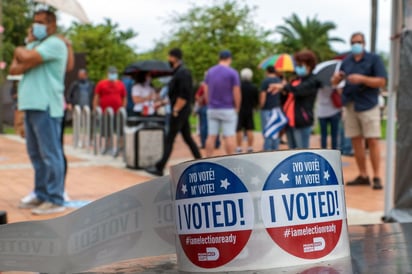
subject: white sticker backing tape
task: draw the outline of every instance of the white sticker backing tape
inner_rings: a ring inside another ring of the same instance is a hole
[[[267,269],[315,263],[321,261],[336,260],[350,256],[345,204],[340,157],[340,152],[329,150],[302,150],[253,153],[205,159],[183,163],[171,168],[171,175],[134,186],[96,201],[65,216],[51,220],[16,223],[0,226],[0,271],[77,272],[122,260],[177,253],[179,270],[193,272],[216,272]]]

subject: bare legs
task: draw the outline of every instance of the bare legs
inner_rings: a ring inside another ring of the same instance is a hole
[[[366,158],[366,154],[364,146],[364,137],[352,137],[352,142],[354,153],[355,158],[359,172],[362,177],[367,177]],[[380,155],[379,138],[367,138],[366,140],[368,144],[370,156],[373,172],[373,177],[380,177]]]

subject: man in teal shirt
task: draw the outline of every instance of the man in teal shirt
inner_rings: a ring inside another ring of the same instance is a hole
[[[62,146],[60,142],[61,127],[64,99],[63,95],[64,89],[64,80],[68,58],[68,48],[63,39],[56,34],[57,27],[55,14],[49,11],[42,10],[35,13],[32,31],[36,40],[25,47],[19,47],[15,49],[13,61],[10,68],[10,75],[23,74],[23,78],[19,85],[18,98],[18,109],[25,111],[25,121],[27,148],[35,173],[35,194],[30,201],[20,203],[20,208],[32,208],[32,213],[37,215],[56,213],[64,211],[64,164]]]

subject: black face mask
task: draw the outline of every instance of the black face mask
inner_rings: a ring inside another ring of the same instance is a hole
[[[174,67],[174,62],[170,61],[169,60],[169,64],[173,69]]]

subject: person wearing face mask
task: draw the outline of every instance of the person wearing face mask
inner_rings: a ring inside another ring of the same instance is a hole
[[[63,113],[64,91],[64,79],[66,70],[70,70],[73,65],[72,50],[67,40],[56,34],[57,27],[55,13],[45,10],[35,12],[31,33],[33,37],[26,46],[20,46],[15,49],[12,63],[9,71],[11,75],[23,74],[18,91],[18,109],[25,111],[25,129],[27,150],[34,168],[34,194],[27,199],[21,201],[19,208],[32,208],[32,213],[37,215],[58,213],[64,211],[64,166],[63,151],[61,143],[61,129]]]
[[[178,48],[174,48],[169,51],[168,60],[173,70],[173,76],[168,85],[168,92],[172,113],[170,120],[170,127],[165,139],[165,146],[162,158],[154,165],[145,169],[149,173],[158,176],[162,176],[165,166],[171,155],[175,138],[179,132],[181,132],[184,142],[188,145],[195,159],[202,158],[197,146],[192,137],[189,119],[191,112],[191,103],[193,99],[193,83],[191,73],[182,63],[183,52]]]
[[[343,117],[346,137],[351,138],[357,166],[360,174],[352,181],[347,182],[346,185],[350,186],[363,185],[367,186],[372,185],[372,189],[383,189],[380,177],[380,151],[379,140],[381,136],[379,100],[380,89],[386,85],[387,77],[387,73],[382,60],[377,54],[366,52],[364,34],[357,32],[352,35],[350,40],[351,46],[351,53],[342,62],[341,67],[341,71],[334,74],[331,80],[332,84],[336,85],[343,80],[346,80],[342,95],[342,102],[344,106],[344,113]],[[366,166],[366,154],[364,146],[365,138],[368,145],[373,175],[372,184],[369,178]]]
[[[134,79],[135,83],[132,88],[132,97],[134,104],[133,110],[136,115],[140,116],[144,116],[153,115],[155,111],[154,106],[154,102],[158,97],[155,90],[151,84],[151,77],[149,72],[139,72]]]
[[[94,87],[94,83],[90,80],[89,81],[88,75],[86,69],[83,68],[78,70],[78,79],[73,82],[69,87],[66,100],[67,100],[67,110],[71,111],[74,105],[78,105],[81,107],[88,106],[92,109],[92,104]]]
[[[297,78],[289,84],[285,82],[281,83],[269,84],[269,91],[275,94],[281,91],[284,98],[283,110],[288,119],[288,125],[286,131],[289,149],[302,148],[309,148],[310,142],[310,136],[314,120],[314,106],[318,90],[321,86],[321,82],[311,73],[316,65],[316,56],[311,50],[302,50],[294,55],[295,63],[296,61],[295,71]]]
[[[122,107],[126,107],[127,100],[126,99],[127,94],[126,89],[122,81],[118,80],[118,72],[116,67],[110,66],[108,70],[108,74],[107,79],[104,79],[98,82],[95,88],[94,94],[93,105],[94,108],[100,106],[103,112],[109,107],[113,108],[114,113],[117,113],[118,109]]]

